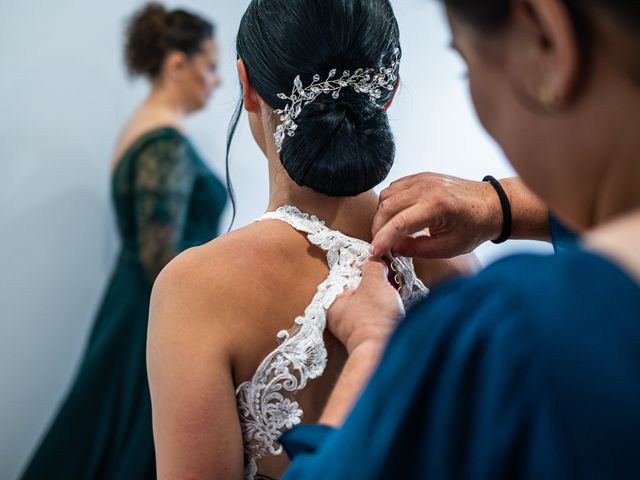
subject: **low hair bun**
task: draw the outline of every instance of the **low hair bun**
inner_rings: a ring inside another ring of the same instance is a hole
[[[299,185],[330,196],[339,197],[355,196],[370,190],[383,181],[388,175],[393,165],[395,156],[395,145],[386,110],[369,100],[369,96],[350,91],[343,91],[339,99],[334,99],[329,95],[323,95],[304,107],[296,120],[298,127],[294,136],[285,138],[280,156],[282,164],[290,177]]]
[[[280,156],[280,160],[289,177],[299,185],[332,197],[353,197],[368,191],[380,184],[389,174],[395,159],[395,146],[385,106],[391,101],[398,83],[401,48],[399,27],[390,0],[252,0],[242,19],[236,42],[238,56],[244,63],[251,85],[263,101],[275,112],[273,122],[277,135],[272,141]],[[229,146],[239,118],[240,108],[233,118],[229,135]],[[296,128],[288,121],[295,121]]]

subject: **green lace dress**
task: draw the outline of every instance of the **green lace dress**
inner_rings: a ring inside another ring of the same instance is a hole
[[[226,189],[205,165],[189,141],[178,131],[172,128],[161,128],[145,134],[124,154],[113,176],[113,194],[122,246],[112,278],[95,322],[79,372],[62,406],[23,474],[23,480],[117,479],[122,480],[155,479],[155,462],[152,433],[150,397],[148,388],[145,355],[149,299],[153,282],[164,266],[180,252],[190,247],[202,244],[214,238],[227,197]]]

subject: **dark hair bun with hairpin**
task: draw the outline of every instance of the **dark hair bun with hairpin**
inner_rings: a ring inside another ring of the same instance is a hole
[[[360,69],[378,70],[389,66],[395,55],[399,55],[399,28],[389,0],[253,0],[243,18],[237,40],[238,55],[244,62],[252,85],[269,106],[277,110],[284,109],[288,102],[277,94],[291,92],[296,76],[300,76],[303,85],[310,85],[316,76],[324,78],[334,69],[340,73]],[[382,89],[379,96],[373,99],[365,92],[359,92],[350,85],[343,87],[337,99],[329,93],[322,93],[310,103],[302,105],[295,122],[297,129],[284,137],[280,158],[285,170],[296,183],[327,195],[338,197],[354,196],[370,190],[385,179],[394,163],[395,145],[385,107],[392,97],[397,81],[397,72],[392,85]]]
[[[294,137],[285,138],[281,155],[282,164],[292,179],[298,184],[331,196],[354,196],[372,189],[386,178],[394,162],[395,152],[395,145],[385,110],[369,100],[367,96],[353,92],[346,92],[336,101],[329,95],[322,95],[303,108],[296,121],[299,126]]]

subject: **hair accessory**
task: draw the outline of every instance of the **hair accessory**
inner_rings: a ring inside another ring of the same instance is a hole
[[[314,101],[319,95],[331,93],[333,99],[338,99],[342,89],[351,86],[356,92],[369,95],[370,100],[375,104],[382,96],[382,88],[390,91],[394,90],[398,75],[398,69],[400,62],[400,48],[394,50],[391,64],[387,67],[382,67],[377,71],[373,68],[356,70],[353,74],[348,70],[344,71],[340,77],[336,77],[337,70],[332,68],[327,78],[322,83],[320,75],[314,75],[312,84],[304,88],[299,75],[295,77],[292,91],[289,96],[283,93],[276,94],[279,99],[289,101],[285,108],[273,111],[279,115],[281,122],[278,126],[274,135],[277,153],[281,152],[283,143],[286,136],[293,137],[298,127],[295,121],[300,114],[303,107]]]

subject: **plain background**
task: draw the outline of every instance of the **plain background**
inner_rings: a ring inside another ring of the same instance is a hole
[[[125,0],[96,1],[92,0],[25,0],[3,4],[0,19],[0,148],[0,467],[0,478],[10,480],[17,475],[70,385],[102,294],[106,286],[118,246],[110,200],[110,168],[112,148],[126,117],[147,92],[146,82],[127,80],[122,61],[124,19],[144,2]],[[399,146],[396,166],[387,182],[412,173],[429,170],[475,179],[491,174],[499,178],[513,174],[496,145],[487,137],[474,116],[464,77],[464,65],[448,47],[449,36],[441,7],[433,0],[392,0],[401,26],[403,50],[402,87],[389,114]],[[194,116],[189,122],[191,138],[214,170],[223,176],[226,130],[238,96],[234,43],[237,26],[249,0],[188,0],[178,5],[215,20],[218,27],[223,83],[207,110]],[[246,224],[262,214],[267,202],[266,162],[254,144],[244,117],[234,145],[231,172],[239,204],[235,228]],[[549,251],[549,247],[532,242],[511,242],[503,247],[483,246],[478,253],[485,264],[512,251]]]

